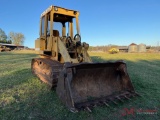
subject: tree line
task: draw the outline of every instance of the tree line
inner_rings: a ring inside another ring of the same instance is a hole
[[[14,44],[17,45],[23,45],[24,43],[25,38],[24,34],[17,32],[10,32],[8,36],[6,35],[5,31],[0,28],[0,43]]]
[[[100,51],[107,52],[112,48],[118,48],[118,45],[113,45],[109,44],[111,45],[98,46],[91,46],[89,47],[89,51]]]

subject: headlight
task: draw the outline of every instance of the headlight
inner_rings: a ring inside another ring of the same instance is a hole
[[[57,11],[58,11],[58,9],[55,5],[54,10]]]

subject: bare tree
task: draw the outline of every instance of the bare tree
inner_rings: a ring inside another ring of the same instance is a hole
[[[23,45],[25,38],[25,36],[21,33],[10,32],[9,34],[10,40],[11,40],[13,44],[18,45]]]

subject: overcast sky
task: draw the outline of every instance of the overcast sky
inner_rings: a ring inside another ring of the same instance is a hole
[[[18,32],[22,32],[25,36],[25,46],[34,47],[35,39],[39,37],[39,22],[40,14],[51,5],[54,5],[77,10],[80,12],[80,18],[79,16],[80,24],[80,28],[82,40],[88,43],[93,46],[100,45],[116,44],[119,45],[128,45],[133,42],[137,44],[144,43],[148,45],[156,45],[159,40],[160,42],[160,0],[0,0],[0,28],[4,30],[7,36],[10,31]]]

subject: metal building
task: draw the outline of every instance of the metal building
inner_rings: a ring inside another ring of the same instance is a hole
[[[24,49],[25,47],[26,46],[12,44],[2,43],[0,43],[0,46],[4,46],[11,49],[12,50],[17,49],[15,48],[20,49]]]
[[[141,43],[141,44],[138,45],[138,52],[146,52],[146,45]]]
[[[128,48],[128,52],[131,52],[129,53],[134,52],[138,52],[138,48],[137,44],[133,43],[131,44],[130,44]]]

